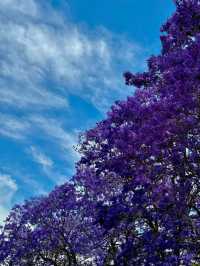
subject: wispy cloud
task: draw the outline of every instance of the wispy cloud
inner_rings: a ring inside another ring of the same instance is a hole
[[[0,36],[1,40],[0,49],[1,60],[0,67],[0,72],[1,76],[0,83],[1,88],[0,93],[0,102],[20,107],[30,108],[36,106],[42,108],[55,107],[62,108],[67,107],[67,93],[77,94],[88,100],[95,106],[100,109],[105,108],[110,102],[113,97],[113,91],[120,96],[125,91],[120,89],[122,85],[122,78],[120,72],[122,68],[132,64],[136,67],[141,67],[141,49],[139,45],[130,43],[122,36],[118,36],[101,27],[92,31],[86,30],[64,18],[61,13],[55,12],[49,5],[48,16],[43,8],[43,2],[35,0],[19,1],[6,1],[0,4],[1,9],[0,14],[1,25]],[[51,82],[54,85],[50,85],[47,81]]]
[[[14,139],[20,140],[24,140],[25,139],[28,132],[30,131],[31,127],[30,123],[29,122],[24,120],[21,117],[20,119],[17,117],[13,115],[6,114],[0,113],[0,125],[1,123],[0,131],[0,135],[8,137]]]
[[[12,178],[10,175],[5,175],[7,174],[0,173],[0,223],[2,223],[9,211],[11,203],[13,196],[16,192],[18,188],[16,183]]]
[[[32,155],[34,160],[38,163],[44,167],[50,167],[50,169],[53,165],[53,161],[50,158],[37,148],[33,146],[31,146],[30,149],[30,151]]]
[[[55,180],[57,184],[63,183],[66,179],[67,177],[62,174],[56,169],[54,168],[54,164],[53,160],[37,147],[31,146],[29,151],[28,149],[28,151],[32,156],[33,160],[41,166],[42,170],[46,177],[55,182]]]
[[[37,129],[44,135],[48,137],[51,141],[59,147],[61,151],[64,156],[68,155],[72,161],[76,160],[79,158],[79,154],[75,151],[74,146],[77,144],[78,140],[78,136],[76,132],[77,131],[71,132],[70,131],[70,130],[65,129],[63,125],[62,126],[62,121],[57,121],[56,119],[52,118],[48,118],[41,116],[32,116],[29,118],[30,122],[34,124]]]

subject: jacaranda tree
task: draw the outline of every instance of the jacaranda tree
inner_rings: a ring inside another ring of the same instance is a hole
[[[74,265],[123,266],[127,265],[150,266],[157,265],[174,266],[200,265],[200,0],[176,0],[176,13],[161,28],[162,51],[160,55],[149,58],[147,72],[134,74],[130,72],[124,74],[127,85],[131,85],[135,87],[134,95],[123,101],[116,102],[108,113],[107,118],[85,133],[80,139],[80,152],[82,156],[76,167],[76,173],[69,182],[56,188],[47,196],[30,200],[19,206],[14,206],[1,231],[0,240],[0,265],[11,265],[15,266],[32,265]]]

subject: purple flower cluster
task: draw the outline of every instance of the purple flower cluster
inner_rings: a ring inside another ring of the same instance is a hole
[[[85,133],[80,140],[80,151],[82,157],[76,166],[76,172],[71,181],[54,189],[48,196],[27,201],[23,205],[14,207],[1,230],[0,239],[0,265],[24,266],[29,265],[70,265],[129,266],[133,265],[150,266],[161,266],[200,265],[200,80],[200,0],[176,0],[177,9],[174,14],[160,30],[164,33],[161,37],[163,50],[161,55],[151,57],[148,61],[148,72],[136,74],[128,72],[124,74],[127,85],[132,85],[136,87],[135,93],[125,101],[118,101],[107,114],[107,118]]]

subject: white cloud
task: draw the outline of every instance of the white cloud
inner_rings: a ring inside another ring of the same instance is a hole
[[[54,164],[53,160],[42,151],[40,149],[33,146],[32,145],[28,151],[32,156],[34,161],[38,163],[41,166],[42,170],[46,177],[55,182],[56,182],[57,185],[63,182],[64,179],[66,182],[66,176],[65,176],[56,170],[54,168]],[[29,181],[31,181],[30,179]],[[33,183],[33,180],[32,181]]]
[[[31,127],[28,121],[24,121],[22,118],[18,118],[15,116],[4,114],[0,114],[0,125],[1,123],[0,131],[0,135],[2,135],[11,138],[21,140],[25,139],[27,134],[29,131]]]
[[[32,15],[37,13],[37,6],[34,0],[30,0],[26,1],[22,0],[5,0],[0,2],[0,7],[6,9],[13,10],[27,14]]]
[[[34,160],[38,163],[44,167],[50,167],[50,169],[53,165],[53,161],[48,157],[41,151],[37,148],[33,146],[31,146],[30,149],[30,151],[32,155]]]
[[[134,63],[136,67],[141,67],[141,50],[138,45],[129,43],[123,36],[117,36],[103,28],[99,28],[94,31],[88,31],[75,24],[65,19],[61,13],[57,13],[46,4],[44,8],[48,8],[48,13],[43,7],[43,3],[35,0],[18,1],[7,1],[0,4],[1,9],[0,14],[1,27],[0,34],[1,41],[0,48],[1,63],[0,64],[0,73],[2,78],[0,80],[0,102],[20,107],[30,108],[35,105],[45,108],[51,107],[65,108],[67,105],[67,100],[63,98],[60,88],[64,88],[65,96],[70,93],[81,95],[81,97],[88,100],[96,107],[101,110],[109,106],[113,96],[113,90],[119,97],[125,93],[122,87],[123,82],[121,74],[122,68]],[[57,90],[56,92],[46,84],[46,80],[52,81]],[[20,15],[21,13],[26,14],[26,16]],[[100,97],[103,101],[98,101]],[[12,17],[8,15],[12,13]]]
[[[66,130],[62,124],[62,122],[52,118],[47,118],[40,116],[33,116],[29,118],[30,122],[30,123],[34,124],[37,129],[41,132],[42,132],[42,135],[47,136],[49,140],[53,141],[51,142],[57,145],[61,151],[61,155],[68,160],[69,160],[73,163],[77,160],[79,159],[79,154],[74,150],[74,146],[76,145],[78,141],[78,137],[77,132],[71,132]]]
[[[18,188],[16,182],[12,179],[10,175],[8,175],[0,173],[0,223],[2,223],[5,218],[8,214],[9,210],[11,206],[11,202],[14,195]]]
[[[67,129],[63,129],[62,125],[62,121],[55,121],[55,115],[51,120],[50,113],[58,110],[61,112],[69,112],[68,95],[74,94],[93,105],[96,108],[104,112],[114,99],[120,98],[128,93],[130,88],[124,89],[123,85],[122,72],[131,64],[132,68],[140,68],[142,63],[141,56],[141,49],[137,44],[132,44],[123,36],[118,36],[101,27],[94,30],[88,30],[66,19],[62,13],[53,9],[49,3],[45,1],[33,0],[5,0],[0,2],[0,20],[1,24],[0,33],[0,112],[3,110],[0,116],[1,127],[0,134],[11,138],[25,140],[34,130],[37,125],[38,121],[29,121],[29,115],[39,117],[43,121],[40,125],[44,133],[57,140],[59,147],[65,150],[72,150],[69,143],[73,143],[75,139],[73,134],[69,133]],[[20,116],[13,115],[13,111],[20,111]],[[45,117],[47,111],[50,117],[47,122]]]

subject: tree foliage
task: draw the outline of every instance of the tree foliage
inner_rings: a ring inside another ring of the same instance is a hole
[[[17,266],[30,265],[72,265],[124,266],[129,265],[199,265],[200,261],[200,0],[176,0],[176,11],[161,28],[162,51],[160,55],[149,58],[147,72],[134,74],[130,72],[124,74],[127,85],[133,85],[135,89],[134,95],[129,97],[124,101],[117,101],[108,113],[106,119],[97,124],[95,128],[87,131],[80,139],[80,151],[82,156],[76,167],[76,173],[70,182],[55,188],[48,196],[30,200],[19,206],[15,206],[8,217],[0,235],[0,259],[1,265],[13,265]]]

